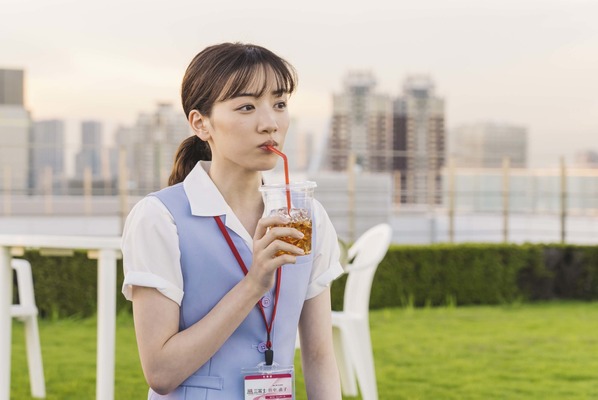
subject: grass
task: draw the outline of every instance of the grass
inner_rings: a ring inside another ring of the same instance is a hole
[[[385,309],[371,312],[371,324],[380,399],[569,399],[594,399],[598,397],[598,303],[557,302],[551,303],[496,306]],[[95,319],[40,321],[48,400],[95,399]],[[117,318],[116,399],[144,399],[148,394],[139,364],[131,317],[125,314]],[[30,399],[23,329],[21,323],[14,323],[13,331],[11,399]],[[297,378],[297,400],[306,400],[300,369]]]

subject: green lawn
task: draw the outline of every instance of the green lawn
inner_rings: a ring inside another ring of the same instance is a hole
[[[559,302],[555,303],[468,307],[378,310],[370,313],[380,399],[594,399],[598,398],[598,303]],[[40,325],[48,400],[95,399],[95,319],[79,320],[41,321]],[[139,365],[130,315],[120,315],[117,321],[116,400],[145,399],[147,391]],[[13,331],[12,372],[12,400],[30,399],[24,342],[23,325],[15,322]],[[297,389],[299,400],[305,400],[302,378],[298,372]]]

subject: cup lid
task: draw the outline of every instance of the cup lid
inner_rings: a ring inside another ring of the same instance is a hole
[[[302,182],[291,182],[288,186],[284,183],[270,184],[264,184],[258,189],[261,191],[265,191],[275,189],[281,190],[279,189],[287,190],[285,189],[295,190],[299,190],[312,189],[318,186],[315,181],[304,181]]]

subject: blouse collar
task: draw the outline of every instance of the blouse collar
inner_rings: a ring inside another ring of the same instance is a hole
[[[207,161],[200,161],[196,165],[184,180],[183,185],[184,189],[189,201],[192,215],[204,217],[211,217],[218,216],[222,217],[226,226],[242,238],[246,243],[250,251],[252,251],[252,238],[228,204],[208,174],[211,162]]]

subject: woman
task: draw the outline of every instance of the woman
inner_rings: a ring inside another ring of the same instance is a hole
[[[301,231],[285,226],[289,221],[279,216],[262,218],[264,206],[259,188],[262,183],[261,172],[272,169],[277,161],[277,155],[269,151],[266,145],[282,149],[289,124],[287,101],[296,86],[295,71],[288,63],[265,48],[253,45],[226,43],[206,48],[193,59],[185,74],[182,85],[182,104],[194,134],[184,141],[177,152],[168,187],[141,200],[130,213],[123,232],[124,279],[123,293],[133,304],[136,335],[143,371],[150,388],[149,399],[244,399],[270,385],[273,381],[249,381],[243,372],[267,363],[276,373],[293,364],[295,336],[299,327],[303,370],[309,399],[341,399],[339,379],[332,346],[329,283],[342,273],[336,234],[325,211],[316,200],[314,207],[312,252],[307,256],[298,248],[279,239],[286,236],[301,238]],[[281,249],[289,254],[276,255]],[[288,384],[288,376],[280,379]]]

